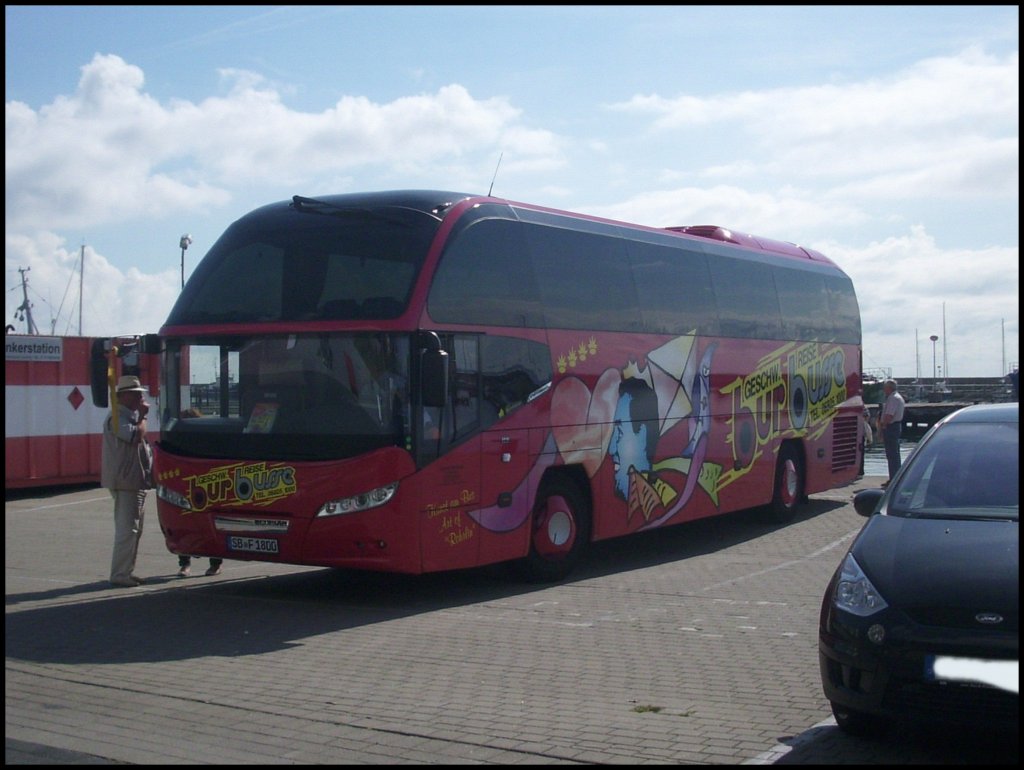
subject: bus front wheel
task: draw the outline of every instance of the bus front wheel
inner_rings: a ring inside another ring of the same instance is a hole
[[[769,519],[776,523],[785,523],[792,520],[804,493],[804,484],[803,465],[797,449],[791,443],[786,443],[780,448],[775,472],[773,497],[768,510]]]
[[[585,501],[578,488],[569,478],[555,476],[542,482],[532,514],[529,555],[514,564],[515,573],[521,578],[530,582],[551,582],[563,579],[575,568],[590,537],[590,515]]]

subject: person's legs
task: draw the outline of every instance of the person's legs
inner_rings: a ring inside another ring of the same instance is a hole
[[[204,573],[208,576],[212,576],[220,574],[221,570],[221,565],[223,560],[219,558],[210,557],[210,565],[209,569]]]
[[[129,581],[131,565],[131,543],[133,536],[131,529],[132,514],[131,501],[125,492],[111,489],[110,493],[114,503],[114,537],[112,557],[109,579],[112,583]]]
[[[179,568],[178,575],[180,577],[188,577],[190,574],[191,556],[183,554],[178,557]]]
[[[897,423],[886,427],[884,431],[884,445],[887,461],[890,481],[901,466],[900,445],[901,429],[901,425]]]
[[[144,488],[134,493],[135,508],[134,529],[134,540],[132,554],[132,574],[134,574],[137,554],[144,526],[145,503],[147,492]]]
[[[110,582],[121,584],[129,583],[136,579],[134,574],[137,552],[143,525],[145,490],[111,490],[114,503],[115,534],[110,575]]]

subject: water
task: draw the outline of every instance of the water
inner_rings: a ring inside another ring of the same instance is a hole
[[[864,470],[865,476],[879,476],[888,477],[888,466],[882,441],[875,441],[867,451],[865,455],[865,465]],[[904,461],[917,444],[917,440],[910,440],[903,438],[900,444],[901,456]]]

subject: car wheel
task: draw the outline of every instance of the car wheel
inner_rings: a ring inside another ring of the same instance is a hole
[[[845,733],[854,736],[865,737],[879,734],[883,725],[880,719],[870,714],[852,709],[833,702],[831,706],[833,715],[839,728]]]
[[[773,497],[768,510],[769,519],[776,523],[785,523],[793,519],[804,492],[803,464],[795,447],[789,443],[784,443],[779,451],[774,479]]]
[[[574,569],[590,537],[590,515],[584,498],[575,484],[568,478],[556,475],[544,481],[538,493],[532,516],[529,555],[525,558],[513,563],[514,572],[521,578],[529,582],[550,582],[563,579]]]

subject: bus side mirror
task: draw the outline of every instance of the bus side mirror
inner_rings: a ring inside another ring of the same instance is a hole
[[[109,385],[107,376],[109,339],[94,339],[91,346],[89,368],[91,393],[93,405],[99,408],[107,408],[109,404]]]
[[[141,337],[141,346],[143,354],[152,355],[161,353],[161,343],[159,335],[155,334],[146,334]]]
[[[421,357],[421,376],[423,405],[429,407],[443,407],[448,403],[449,377],[448,354],[446,350],[422,350]]]

